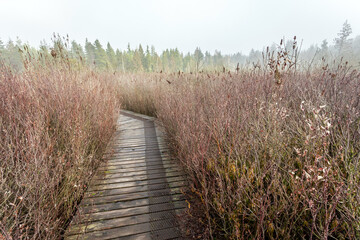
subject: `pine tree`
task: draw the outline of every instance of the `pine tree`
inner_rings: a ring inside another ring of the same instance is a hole
[[[108,69],[110,68],[110,64],[108,58],[106,54],[106,52],[103,48],[99,40],[98,39],[94,41],[95,49],[95,60],[96,66],[100,69]]]
[[[191,72],[192,70],[192,66],[191,68],[193,60],[190,54],[191,53],[186,53],[188,54],[184,57],[183,64],[183,71],[186,72]]]
[[[71,54],[73,58],[78,58],[86,60],[85,59],[85,54],[83,49],[82,46],[75,41],[72,41],[71,44]]]
[[[124,51],[123,54],[125,69],[128,72],[132,72],[134,68],[133,59],[134,52],[131,48],[129,43],[128,42],[127,51]]]
[[[125,53],[123,53],[118,49],[117,48],[116,53],[117,65],[118,63],[117,69],[119,69],[123,72],[125,72],[125,62],[124,57]]]
[[[182,55],[176,47],[172,52],[172,57],[173,67],[172,71],[177,72],[181,70],[182,68],[182,57],[183,59]]]
[[[169,51],[167,48],[161,55],[162,69],[163,71],[168,72],[169,70]]]
[[[213,68],[213,63],[212,59],[213,60],[211,55],[210,52],[206,51],[205,54],[204,62],[204,66],[208,68]]]
[[[195,51],[193,56],[195,63],[195,71],[198,72],[202,66],[204,57],[204,55],[199,47],[197,47]]]
[[[93,65],[95,64],[95,46],[86,39],[85,44],[85,53],[86,59],[88,64],[92,66]]]
[[[339,51],[339,53],[343,52],[345,50],[350,47],[351,43],[351,39],[348,39],[352,32],[352,29],[350,25],[347,20],[346,20],[342,28],[338,34],[338,38],[334,38],[335,46]]]
[[[143,64],[144,68],[145,71],[150,72],[152,71],[151,66],[151,54],[149,48],[149,46],[146,46],[146,49],[145,56]]]
[[[151,46],[151,53],[150,51],[151,57],[151,65],[150,63],[152,71],[157,72],[159,72],[162,68],[162,64],[161,59],[157,53],[154,46]]]
[[[132,69],[136,72],[141,72],[145,69],[143,69],[142,60],[142,56],[139,50],[135,50],[133,58],[133,63],[134,69]]]
[[[17,40],[17,42],[15,43],[11,40],[10,39],[6,45],[6,48],[4,49],[5,55],[6,56],[4,56],[8,64],[16,71],[21,71],[23,67],[22,55],[21,54],[19,51],[20,48],[22,48],[21,41]]]
[[[322,42],[321,46],[321,50],[324,51],[328,51],[328,43],[326,39],[325,38]]]
[[[145,69],[146,71],[146,67],[145,64],[146,66],[145,59],[145,54],[141,44],[139,46],[139,51],[138,49],[140,58],[141,59],[142,71]]]
[[[326,60],[329,56],[329,49],[328,42],[325,38],[322,42],[321,47],[320,54],[321,52],[321,57],[325,58]]]
[[[3,41],[0,39],[0,52],[4,50],[5,48]]]
[[[128,54],[132,54],[134,52],[131,50],[130,43],[128,43],[127,48],[127,52]]]
[[[214,63],[216,70],[220,71],[223,67],[224,65],[224,61],[223,57],[221,53],[221,51],[215,50],[214,57],[213,55],[214,61]]]
[[[113,70],[116,70],[117,68],[117,64],[118,66],[116,55],[114,50],[108,41],[107,46],[106,53],[111,66]]]

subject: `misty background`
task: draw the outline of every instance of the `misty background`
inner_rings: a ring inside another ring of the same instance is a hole
[[[55,1],[35,0],[31,1],[19,0],[2,0],[0,11],[0,53],[2,58],[16,69],[21,69],[21,50],[26,46],[33,52],[39,49],[49,56],[54,46],[54,34],[65,37],[64,42],[68,42],[65,47],[73,58],[81,58],[98,68],[132,72],[145,71],[192,71],[227,68],[232,70],[239,63],[243,66],[256,66],[261,63],[262,53],[269,46],[270,51],[279,51],[280,39],[285,39],[283,47],[293,50],[293,37],[297,35],[296,50],[300,52],[300,59],[314,64],[325,57],[329,60],[345,57],[352,65],[358,66],[360,61],[360,17],[358,13],[360,2],[353,0],[336,1],[332,0],[294,1],[277,0],[273,1],[257,0],[253,1],[187,0],[159,0],[147,1],[143,0],[103,1]]]

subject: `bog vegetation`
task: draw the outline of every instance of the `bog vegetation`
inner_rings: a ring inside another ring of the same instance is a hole
[[[139,63],[135,57],[141,50],[116,51],[116,65],[109,65],[112,53],[95,45],[94,59],[88,47],[83,55],[74,55],[74,43],[70,46],[60,38],[56,38],[52,47],[35,50],[25,46],[21,47],[23,62],[15,71],[8,59],[0,64],[0,148],[2,160],[0,164],[0,229],[3,236],[16,239],[52,239],[60,237],[72,215],[90,178],[101,160],[101,155],[114,129],[114,124],[120,107],[157,117],[166,130],[173,155],[180,160],[189,177],[188,202],[188,237],[200,235],[195,229],[202,229],[200,238],[227,239],[360,239],[360,153],[360,75],[357,63],[355,43],[349,39],[350,27],[346,22],[333,47],[325,44],[309,58],[296,39],[290,42],[281,41],[280,46],[264,49],[253,62],[249,55],[239,64],[230,61],[213,66],[206,63],[217,56],[202,55],[199,48],[194,54],[180,55],[182,67],[166,68],[166,53],[154,58],[157,54],[144,54]],[[130,65],[141,64],[142,69],[124,67],[126,58]],[[100,68],[99,55],[109,60]],[[141,61],[150,55],[150,65]],[[186,55],[191,61],[184,66]],[[222,56],[224,61],[235,56]]]
[[[24,62],[24,70],[20,73],[16,73],[2,62],[0,64],[0,219],[0,229],[5,237],[16,239],[54,239],[58,238],[72,215],[77,204],[80,199],[88,181],[94,172],[113,130],[119,107],[118,87],[113,75],[105,73],[100,74],[78,64],[71,63],[66,57],[65,52],[59,48],[58,55],[64,54],[61,58],[50,58],[38,55],[26,55]]]

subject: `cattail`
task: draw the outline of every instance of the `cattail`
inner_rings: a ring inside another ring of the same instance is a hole
[[[281,75],[277,67],[274,72],[275,83],[276,82],[279,86],[282,82],[281,81]]]
[[[57,54],[55,50],[53,49],[52,48],[51,53],[52,57],[56,58]]]

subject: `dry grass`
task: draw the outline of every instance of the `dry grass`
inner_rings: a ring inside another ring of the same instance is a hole
[[[360,173],[359,169],[360,131],[360,74],[355,71],[351,72],[345,64],[335,69],[312,70],[311,74],[289,72],[276,75],[269,73],[250,71],[237,74],[227,73],[206,74],[138,75],[129,87],[138,94],[130,94],[123,97],[128,100],[127,107],[148,114],[146,106],[158,117],[167,130],[174,153],[181,160],[191,179],[191,195],[197,198],[197,202],[204,211],[201,225],[207,229],[202,238],[236,239],[360,239],[360,189],[359,185]],[[197,207],[190,211],[190,215],[196,212]]]
[[[87,69],[80,64],[74,64],[65,59],[41,59],[27,59],[27,68],[24,72],[15,74],[0,62],[0,219],[1,223],[0,228],[2,235],[18,239],[58,239],[75,210],[76,206],[82,195],[90,178],[101,159],[101,155],[113,131],[119,107],[117,82],[112,74],[98,73]]]

